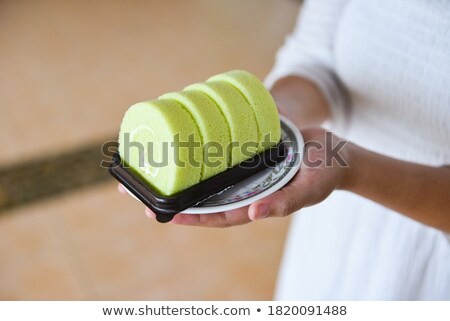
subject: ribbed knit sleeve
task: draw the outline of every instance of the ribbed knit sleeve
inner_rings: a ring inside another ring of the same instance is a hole
[[[265,80],[265,85],[270,89],[278,79],[292,75],[301,76],[315,83],[322,91],[330,107],[333,125],[338,128],[345,126],[350,105],[347,92],[335,72],[333,54],[335,34],[341,14],[348,0],[313,0],[305,2],[301,9],[295,29],[286,39],[284,44],[277,53],[274,67]]]

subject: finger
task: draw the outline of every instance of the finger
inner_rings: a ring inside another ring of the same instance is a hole
[[[146,206],[145,211],[146,216],[152,219],[156,219],[156,214],[148,208]]]
[[[277,105],[277,107],[279,114],[284,115],[282,116],[288,117],[287,112],[287,110],[281,105]]]
[[[195,226],[210,227],[226,227],[245,224],[251,221],[248,216],[248,207],[244,207],[239,209],[217,213],[209,214],[185,214],[181,213],[176,215],[171,222],[174,224]]]
[[[270,217],[283,217],[289,215],[303,207],[304,203],[303,194],[295,177],[290,183],[278,191],[252,204],[249,209],[249,217],[252,221]],[[300,176],[300,173],[296,174]]]
[[[127,192],[122,184],[119,183],[117,187],[118,191],[123,194],[127,194]]]
[[[248,215],[248,206],[245,207],[229,211],[207,214],[186,214],[180,213],[175,215],[174,217],[169,223],[173,224],[194,226],[211,227],[228,227],[232,226],[245,224],[251,221]],[[156,219],[156,215],[153,211],[146,207],[145,212],[146,216],[152,219]]]

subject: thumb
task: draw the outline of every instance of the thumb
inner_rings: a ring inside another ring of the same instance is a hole
[[[250,206],[248,214],[252,221],[268,217],[282,217],[287,216],[302,208],[304,203],[303,201],[302,194],[296,186],[294,178],[294,181],[273,194],[254,203]]]

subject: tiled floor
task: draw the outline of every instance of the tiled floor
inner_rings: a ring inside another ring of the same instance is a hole
[[[283,220],[263,221],[231,229],[215,229],[191,228],[157,223],[145,217],[142,205],[125,196],[118,196],[113,184],[105,184],[99,188],[83,190],[56,200],[51,200],[29,207],[23,207],[2,218],[0,227],[0,298],[5,299],[174,299],[270,299],[287,223]]]
[[[154,98],[166,91],[177,90],[194,81],[200,81],[215,73],[234,68],[244,68],[262,77],[270,69],[275,51],[293,25],[299,2],[294,0],[196,1],[99,1],[0,1],[0,142],[2,149],[0,165],[8,164],[80,145],[115,134],[126,107],[136,101]],[[0,299],[271,299],[288,220],[268,220],[226,230],[193,228],[159,224],[146,218],[141,204],[116,192],[115,184],[111,182],[12,210],[0,215]]]

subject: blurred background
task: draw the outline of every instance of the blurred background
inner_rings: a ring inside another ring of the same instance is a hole
[[[214,74],[237,68],[248,70],[263,79],[272,66],[275,52],[295,23],[301,1],[283,0],[107,1],[28,1],[2,0],[0,4],[0,188],[0,300],[62,299],[109,300],[173,300],[271,300],[289,220],[268,220],[230,229],[209,229],[159,224],[145,217],[142,204],[117,192],[115,182],[100,165],[102,142],[116,139],[121,119],[128,106],[136,102],[156,98],[164,92],[180,90],[188,84],[204,80]]]

